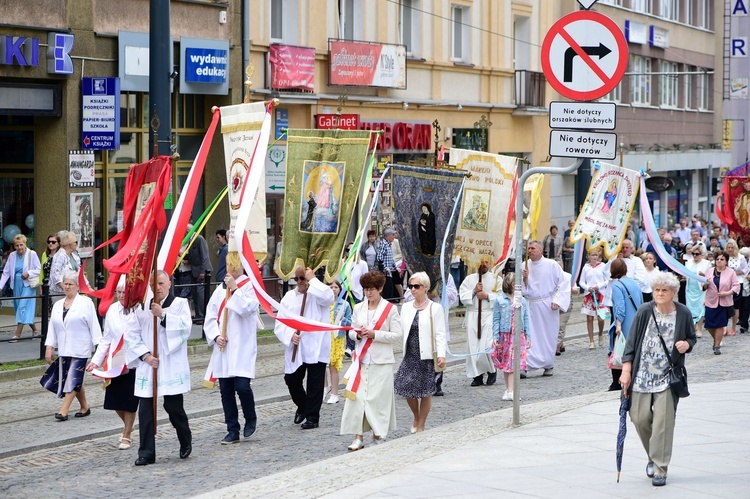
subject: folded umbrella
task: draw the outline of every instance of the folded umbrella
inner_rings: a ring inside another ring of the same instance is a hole
[[[623,393],[621,397],[621,403],[619,411],[620,417],[618,434],[617,434],[616,457],[617,477],[617,481],[619,484],[621,469],[625,438],[627,434],[627,425],[626,416],[630,407],[630,399]]]

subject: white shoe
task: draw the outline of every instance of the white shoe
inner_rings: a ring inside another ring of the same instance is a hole
[[[591,342],[590,342],[589,346],[589,350],[593,350],[596,349],[595,343],[593,341]]]
[[[417,427],[412,426],[410,429],[410,434],[415,434],[417,431]]]
[[[324,388],[324,393],[323,395],[324,397],[328,395],[331,391],[331,388],[332,387],[328,386]]]
[[[331,394],[327,402],[327,404],[334,404],[339,402],[339,396],[337,395]]]
[[[385,438],[381,437],[376,437],[374,434],[372,438],[372,443],[375,445],[379,445],[385,442],[386,440]]]
[[[502,400],[505,401],[512,401],[513,399],[513,392],[505,391],[502,397]]]
[[[599,347],[603,347],[604,345],[604,338],[605,337],[601,336],[599,338]]]
[[[120,442],[118,446],[119,451],[120,450],[125,450],[130,449],[131,445],[131,439],[120,437]]]
[[[348,448],[349,451],[356,451],[361,449],[364,448],[364,444],[362,440],[355,438],[351,445]]]

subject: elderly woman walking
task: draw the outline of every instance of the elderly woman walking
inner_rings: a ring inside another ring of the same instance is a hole
[[[418,272],[410,277],[408,287],[414,299],[404,304],[401,311],[401,324],[404,335],[404,354],[402,362],[394,378],[395,393],[406,398],[414,418],[410,433],[423,432],[431,406],[432,395],[436,392],[435,368],[445,368],[446,336],[445,318],[442,306],[431,301],[427,294],[430,287],[430,280],[426,272]],[[437,367],[434,361],[434,356],[437,356]]]
[[[39,259],[35,252],[28,249],[26,245],[27,239],[25,235],[19,234],[13,238],[15,251],[10,253],[0,278],[0,291],[9,281],[14,297],[22,299],[14,300],[14,306],[17,326],[12,342],[16,342],[21,336],[24,325],[29,325],[32,330],[33,337],[38,335],[34,322],[36,300],[22,297],[35,296],[41,267]]]
[[[356,341],[356,348],[352,358],[352,364],[346,374],[347,384],[345,395],[346,400],[341,425],[341,434],[355,434],[355,439],[347,449],[354,451],[364,448],[363,433],[372,430],[372,440],[374,444],[380,443],[385,439],[389,431],[396,428],[395,403],[393,373],[394,360],[393,345],[402,341],[402,327],[397,307],[381,297],[381,292],[385,284],[385,278],[382,273],[373,270],[363,275],[360,280],[367,300],[355,305],[351,323],[356,329],[349,332],[349,336]]]
[[[74,415],[78,418],[89,416],[91,411],[86,398],[83,380],[87,361],[94,347],[101,341],[102,335],[95,306],[91,299],[78,293],[78,277],[76,272],[69,272],[62,278],[62,285],[65,291],[64,298],[54,304],[45,345],[46,349],[45,359],[50,366],[40,381],[43,387],[65,399],[59,413],[54,414],[57,421],[67,421],[69,409],[74,398],[78,399],[81,410]],[[55,347],[58,352],[58,358],[53,361]]]
[[[630,416],[649,459],[646,468],[646,476],[651,477],[653,486],[665,486],[672,453],[676,409],[678,400],[671,389],[669,372],[670,366],[669,355],[675,365],[684,365],[685,355],[691,351],[696,341],[691,311],[685,306],[674,301],[680,286],[678,279],[671,273],[661,272],[652,278],[651,284],[655,301],[640,307],[632,323],[625,348],[620,382],[625,396],[631,398]]]

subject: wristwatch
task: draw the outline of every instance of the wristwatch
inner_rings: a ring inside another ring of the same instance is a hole
[[[145,359],[152,353],[148,352],[139,357],[139,358],[141,361],[145,361]]]

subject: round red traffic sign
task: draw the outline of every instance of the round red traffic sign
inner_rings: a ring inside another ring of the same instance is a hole
[[[613,20],[601,13],[589,11],[577,11],[563,17],[554,24],[545,36],[542,46],[541,62],[544,74],[551,86],[562,95],[571,99],[584,101],[596,99],[605,95],[614,89],[623,77],[628,65],[628,53],[627,42],[621,30]]]

